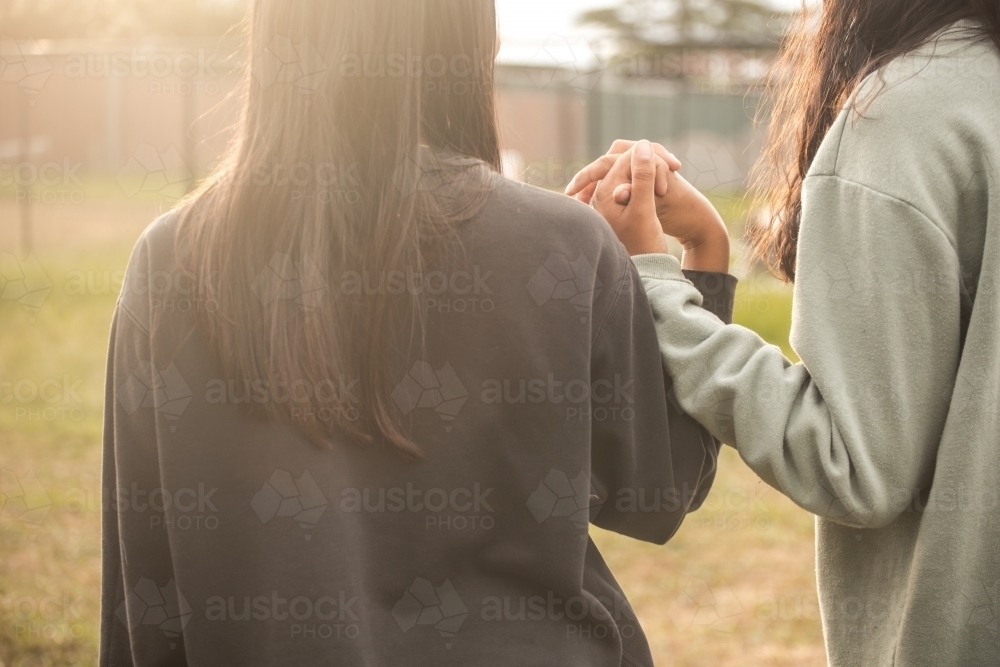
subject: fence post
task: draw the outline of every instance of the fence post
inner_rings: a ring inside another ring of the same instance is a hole
[[[31,193],[32,183],[29,178],[23,185],[22,199],[20,208],[21,220],[21,237],[22,253],[26,256],[33,251],[33,229]],[[30,114],[32,103],[27,94],[21,94],[21,98],[23,102],[21,106],[21,143],[22,163],[27,164],[31,159],[31,131]]]

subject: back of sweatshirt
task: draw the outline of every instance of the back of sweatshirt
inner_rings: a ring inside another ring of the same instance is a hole
[[[747,329],[722,325],[696,307],[702,300],[669,257],[648,255],[636,259],[657,318],[662,354],[682,406],[723,440],[737,447],[743,459],[767,482],[817,516],[817,575],[830,667],[995,667],[1000,664],[1000,241],[1000,55],[992,42],[973,36],[976,25],[964,21],[867,80],[859,95],[861,115],[845,109],[827,135],[804,183],[791,343],[803,362],[794,365]]]
[[[374,291],[421,295],[427,322],[426,348],[420,356],[410,356],[403,344],[390,361],[391,403],[426,456],[420,463],[406,461],[385,447],[338,442],[328,449],[315,446],[293,428],[264,421],[256,409],[268,401],[301,402],[301,411],[311,410],[310,396],[339,398],[330,405],[350,405],[362,388],[354,378],[332,377],[320,386],[234,381],[221,374],[194,311],[219,305],[202,301],[175,258],[176,215],[167,215],[147,230],[134,252],[112,332],[105,434],[105,499],[102,666],[123,665],[500,665],[649,666],[651,655],[635,614],[587,533],[589,524],[663,544],[707,494],[714,476],[718,443],[668,399],[668,381],[661,365],[652,315],[637,272],[608,226],[593,210],[569,198],[499,179],[480,212],[460,227],[452,259],[416,276],[313,276],[304,258],[277,256],[260,269],[255,294],[320,306],[333,289],[362,298]],[[320,410],[301,419],[331,419]]]

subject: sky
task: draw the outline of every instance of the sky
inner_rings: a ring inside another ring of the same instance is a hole
[[[619,4],[619,0],[496,0],[502,43],[500,61],[517,61],[534,60],[532,56],[542,49],[552,50],[553,45],[575,53],[586,52],[587,49],[573,48],[573,44],[587,38],[587,29],[575,25],[576,18],[583,12],[590,9],[603,8]],[[771,0],[771,4],[786,8],[799,6],[801,0]],[[586,53],[577,57],[586,58]]]

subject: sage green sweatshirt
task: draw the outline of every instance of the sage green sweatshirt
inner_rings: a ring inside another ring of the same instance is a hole
[[[1000,55],[992,42],[975,41],[966,33],[975,25],[961,22],[918,51],[898,59],[864,83],[858,97],[863,115],[845,109],[827,135],[805,181],[791,343],[803,362],[794,364],[748,329],[724,324],[699,307],[701,295],[684,277],[676,260],[664,254],[634,257],[654,311],[663,360],[682,408],[731,446],[763,480],[817,516],[817,577],[830,667],[998,667],[1000,658],[1000,261]]]

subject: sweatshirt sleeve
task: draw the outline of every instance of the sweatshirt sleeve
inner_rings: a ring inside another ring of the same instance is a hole
[[[144,236],[133,253],[112,326],[107,373],[103,444],[102,593],[100,667],[127,667],[149,665],[186,665],[183,631],[191,610],[176,586],[166,521],[166,504],[162,499],[168,492],[160,471],[157,432],[158,407],[162,404],[164,386],[158,368],[165,366],[152,356],[149,328],[151,306],[149,302],[149,250]]]
[[[647,255],[634,258],[652,305],[664,367],[673,378],[679,405],[722,440],[735,446],[744,460],[762,479],[814,514],[855,527],[883,527],[916,503],[931,481],[938,443],[944,427],[961,348],[961,275],[955,251],[939,227],[911,204],[831,174],[806,178],[791,343],[803,362],[793,365],[781,352],[744,327],[724,325],[701,308],[702,297],[669,255]]]
[[[719,445],[705,429],[682,411],[671,393],[670,381],[660,364],[656,333],[640,278],[622,248],[622,276],[618,281],[614,304],[606,316],[592,352],[592,400],[590,410],[592,444],[592,498],[599,510],[593,520],[594,525],[639,539],[663,544],[676,532],[686,515],[701,505],[714,482]],[[706,311],[705,316],[720,321]]]

